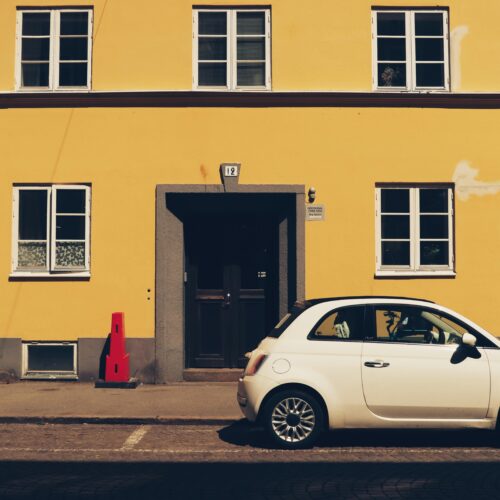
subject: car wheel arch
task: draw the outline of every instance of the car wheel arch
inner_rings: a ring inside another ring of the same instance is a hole
[[[296,390],[304,392],[314,397],[320,405],[322,409],[324,417],[324,426],[327,430],[329,426],[329,412],[325,400],[318,391],[307,385],[299,383],[287,383],[278,386],[269,391],[262,400],[259,406],[259,409],[256,421],[262,424],[262,414],[268,400],[276,394],[280,392],[291,390]]]

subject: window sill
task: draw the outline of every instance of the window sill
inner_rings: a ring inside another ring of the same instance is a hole
[[[377,270],[375,274],[375,278],[442,278],[452,278],[456,277],[456,272],[451,270],[420,270],[416,271],[404,270]]]
[[[50,273],[44,272],[14,272],[9,275],[9,281],[89,281],[91,276],[89,271],[69,272],[62,271],[60,272],[54,272]]]

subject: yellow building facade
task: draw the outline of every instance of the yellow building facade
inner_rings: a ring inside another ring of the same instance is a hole
[[[132,374],[147,382],[205,379],[241,366],[243,357],[295,300],[327,296],[376,295],[420,297],[453,308],[498,336],[500,332],[496,316],[500,286],[500,144],[497,132],[500,114],[500,40],[497,28],[500,4],[493,0],[453,0],[437,6],[426,1],[333,1],[211,2],[106,0],[102,1],[2,0],[0,7],[0,136],[2,156],[0,191],[0,367],[22,377],[96,379],[100,375],[112,311],[124,311]]]

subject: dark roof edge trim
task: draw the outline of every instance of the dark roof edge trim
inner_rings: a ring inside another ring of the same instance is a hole
[[[421,94],[397,93],[378,93],[374,92],[360,93],[334,92],[221,92],[179,91],[136,91],[132,92],[63,92],[45,93],[25,92],[0,94],[0,108],[82,108],[107,107],[112,108],[143,107],[147,108],[162,107],[238,107],[242,108],[289,107],[326,107],[423,108],[482,109],[500,109],[500,93],[479,94],[451,93]]]

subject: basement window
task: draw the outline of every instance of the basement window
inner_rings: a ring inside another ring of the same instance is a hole
[[[77,379],[77,342],[25,342],[23,345],[22,356],[23,378],[38,379]]]

